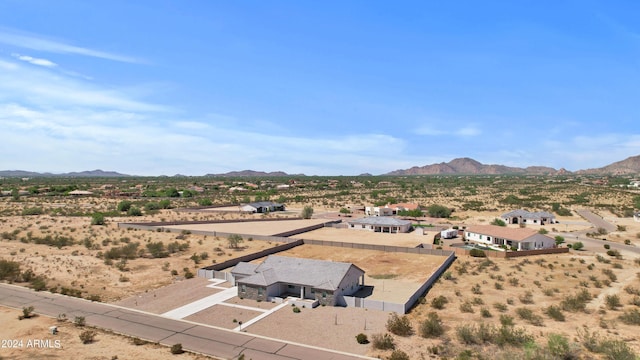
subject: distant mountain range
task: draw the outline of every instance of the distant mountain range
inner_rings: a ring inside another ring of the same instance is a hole
[[[395,176],[452,174],[477,175],[499,175],[503,174],[526,175],[560,175],[569,174],[592,175],[627,175],[640,173],[640,154],[602,167],[571,172],[563,168],[559,169],[543,166],[532,166],[524,168],[493,164],[487,165],[470,158],[458,158],[446,163],[442,163],[427,165],[421,167],[415,166],[409,169],[396,170],[382,175]],[[0,172],[0,177],[127,177],[132,175],[121,174],[117,172],[98,170],[57,174],[32,172],[20,170],[6,170]],[[269,177],[306,176],[303,174],[288,174],[282,171],[268,172],[249,170],[235,171],[219,174],[206,174],[205,177]],[[359,176],[372,176],[368,172]],[[175,177],[181,177],[186,175],[175,174]]]
[[[446,163],[433,164],[402,170],[397,170],[384,174],[392,176],[421,175],[452,174],[463,174],[474,175],[489,174],[493,175],[506,174],[556,175],[571,174],[571,172],[563,168],[557,170],[551,167],[539,166],[533,166],[524,168],[501,165],[487,165],[470,158],[458,158]],[[601,168],[582,170],[574,172],[577,174],[593,174],[597,175],[612,174],[620,175],[640,173],[640,156],[634,156]]]
[[[19,170],[8,170],[0,171],[0,177],[67,177],[127,177],[131,175],[122,174],[117,172],[109,171],[105,171],[97,169],[97,170],[77,172],[73,172],[57,174],[49,173],[48,172],[44,173],[35,172]]]

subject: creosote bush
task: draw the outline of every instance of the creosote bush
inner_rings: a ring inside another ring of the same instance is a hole
[[[395,343],[392,336],[391,335],[387,333],[383,334],[378,333],[372,335],[372,339],[371,341],[373,348],[381,350],[386,350],[395,349]]]
[[[413,329],[410,322],[409,318],[405,315],[400,317],[397,313],[391,313],[386,325],[386,329],[390,332],[396,335],[403,336],[408,336],[413,334]]]
[[[438,314],[434,312],[430,312],[427,317],[420,325],[419,331],[421,336],[425,338],[435,338],[441,336],[444,332],[444,328]]]

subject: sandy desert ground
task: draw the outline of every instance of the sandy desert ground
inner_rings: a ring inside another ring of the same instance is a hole
[[[394,336],[397,347],[417,359],[444,356],[451,358],[466,348],[489,359],[512,350],[487,345],[479,346],[462,344],[455,333],[461,325],[482,323],[500,325],[500,315],[512,316],[516,325],[534,336],[539,345],[544,347],[548,333],[562,333],[571,343],[578,341],[578,331],[585,327],[606,337],[624,340],[635,352],[640,352],[640,340],[637,325],[626,325],[620,317],[637,308],[640,285],[638,255],[623,251],[621,260],[607,255],[600,248],[559,255],[487,261],[479,258],[459,257],[449,271],[448,280],[442,279],[430,290],[423,302],[407,315],[417,333],[408,337]],[[91,226],[89,217],[40,215],[36,216],[7,215],[0,217],[0,233],[6,234],[0,242],[0,258],[20,262],[23,270],[30,268],[35,274],[47,276],[47,288],[78,290],[83,297],[99,296],[102,301],[117,302],[159,313],[217,290],[201,286],[200,279],[183,280],[187,270],[193,273],[200,267],[276,245],[265,241],[244,241],[240,250],[229,249],[226,239],[185,234],[180,239],[176,233],[117,229],[116,222],[136,221],[228,219],[234,217],[227,213],[187,213],[162,210],[153,216],[108,218],[105,226]],[[372,349],[371,345],[358,345],[354,336],[361,331],[369,335],[383,332],[388,313],[352,309],[323,307],[295,314],[289,308],[278,311],[265,321],[249,327],[246,331],[265,334],[276,328],[280,338],[386,358],[391,352]],[[148,345],[137,347],[122,337],[99,332],[96,343],[81,346],[75,327],[62,325],[60,339],[65,339],[65,359],[70,354],[75,358],[111,358],[114,354],[124,358],[162,358],[169,354],[167,348]],[[413,246],[433,238],[433,234],[419,235],[415,232],[404,235],[375,234],[328,228],[305,234],[304,238]],[[141,250],[150,243],[160,241],[164,243],[189,243],[189,249],[156,259],[145,256],[129,260],[118,270],[117,261],[110,265],[105,263],[103,254],[110,249],[137,241]],[[1,329],[3,338],[46,336],[46,329],[56,320],[40,317],[18,322],[17,311],[2,309],[0,323],[12,324]],[[640,246],[640,224],[629,218],[621,218],[607,210],[595,209],[596,213],[621,228],[607,235],[607,241]],[[557,321],[544,314],[549,305],[559,305],[567,297],[584,289],[594,296],[585,310],[576,312],[564,311],[565,321]],[[582,234],[593,230],[576,213],[572,216],[558,218],[560,223],[544,227],[552,233]],[[488,224],[502,211],[458,211],[452,225]],[[445,334],[435,339],[423,339],[417,332],[429,312],[437,312],[445,328]],[[407,258],[389,258],[388,267],[372,267],[366,273],[379,274],[422,266]],[[58,247],[28,241],[48,236],[70,238],[75,244]],[[217,319],[215,313],[203,312],[199,318],[218,321],[217,326],[231,328],[233,324],[228,317]],[[521,308],[529,309],[543,321],[534,323],[517,316]],[[3,358],[37,357],[37,352],[0,352]],[[298,256],[338,258],[336,253],[318,255],[307,253],[302,247],[291,250]],[[173,286],[187,286],[186,298],[172,300]],[[3,207],[25,207],[39,205],[34,201],[15,204],[3,198]],[[429,305],[437,296],[444,296],[448,301],[442,310]],[[101,206],[98,200],[74,200],[74,206]],[[582,358],[599,357],[576,345]],[[621,306],[608,307],[608,300],[617,295]],[[163,304],[148,300],[152,295],[169,299]],[[208,256],[197,263],[191,257],[205,252]],[[374,254],[379,266],[389,255]],[[327,206],[326,210],[337,215],[337,207]],[[231,313],[233,318],[252,314]],[[323,217],[319,206],[315,215]],[[275,326],[284,323],[296,326]],[[593,250],[603,253],[599,258]],[[493,304],[507,304],[505,308]],[[608,201],[605,196],[598,201]],[[103,346],[106,350],[94,350]]]

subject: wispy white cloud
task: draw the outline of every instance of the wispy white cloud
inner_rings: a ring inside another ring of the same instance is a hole
[[[92,49],[69,44],[63,41],[48,39],[43,36],[19,31],[12,29],[0,28],[0,43],[22,48],[46,52],[81,55],[120,62],[135,63],[143,63],[143,60],[132,57]]]
[[[13,53],[12,56],[22,61],[24,61],[35,65],[47,67],[55,67],[58,65],[57,64],[49,60],[41,58],[35,58],[30,56],[17,54],[18,53]]]
[[[78,106],[101,107],[105,109],[114,109],[132,111],[168,111],[166,106],[136,100],[136,91],[129,89],[114,89],[78,80],[47,71],[43,68],[25,66],[15,63],[13,64],[0,60],[0,66],[6,70],[0,73],[0,100],[19,102],[29,102],[40,107],[71,107]]]

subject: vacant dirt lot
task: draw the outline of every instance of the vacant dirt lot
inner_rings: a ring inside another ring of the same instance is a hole
[[[168,226],[162,226],[166,228],[185,230],[195,230],[215,232],[234,233],[252,235],[262,235],[267,236],[315,225],[326,222],[326,220],[320,219],[309,219],[305,220],[301,219],[298,220],[264,221],[233,223],[203,224],[195,224]]]
[[[152,360],[167,358],[183,360],[207,359],[207,357],[185,353],[178,355],[172,355],[168,347],[152,344],[134,345],[131,338],[113,334],[97,329],[95,339],[92,343],[86,344],[81,343],[79,336],[83,331],[92,329],[73,326],[72,322],[60,322],[55,319],[41,316],[23,320],[18,320],[21,311],[0,307],[0,340],[12,340],[17,347],[11,348],[3,346],[0,350],[0,359],[87,359],[94,360],[129,359]],[[58,326],[59,331],[58,335],[50,335],[49,326]],[[45,345],[39,346],[34,342],[38,341]]]

